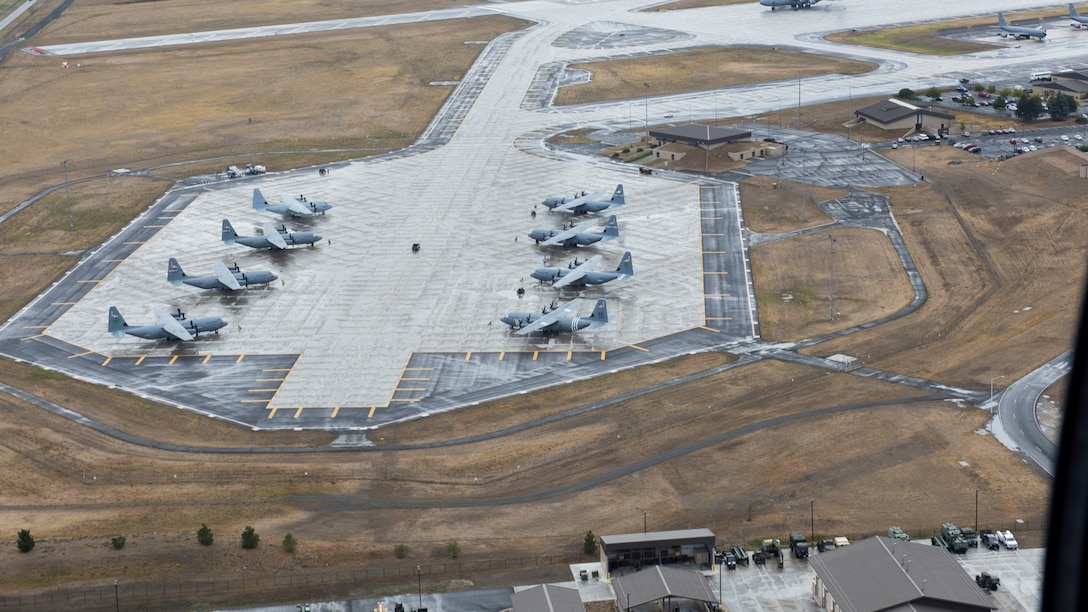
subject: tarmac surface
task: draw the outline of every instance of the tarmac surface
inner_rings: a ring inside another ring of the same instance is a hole
[[[333,166],[329,175],[306,169],[229,182],[184,182],[1,329],[0,352],[250,427],[360,430],[689,353],[742,346],[760,337],[736,187],[708,178],[672,172],[638,175],[634,166],[543,146],[546,136],[572,127],[631,128],[640,105],[645,123],[666,113],[698,117],[747,114],[801,101],[806,104],[893,90],[914,80],[947,85],[964,71],[949,71],[949,60],[823,42],[819,33],[911,20],[913,11],[889,0],[846,0],[805,11],[770,11],[747,5],[686,11],[638,12],[647,3],[619,0],[603,3],[533,1],[362,19],[70,45],[45,52],[70,54],[461,17],[502,12],[538,22],[533,28],[501,36],[489,44],[416,145],[394,153]],[[877,61],[877,71],[850,77],[836,75],[704,92],[560,108],[549,106],[557,86],[584,78],[584,71],[567,71],[569,63],[722,44],[772,44]],[[586,314],[597,296],[607,297],[610,323],[593,332],[554,337],[515,337],[497,320],[508,310],[535,310],[576,296],[537,285],[528,275],[535,268],[602,253],[607,268],[626,250],[633,252],[635,277],[581,292]],[[856,189],[916,182],[914,175],[847,141],[790,128],[756,127],[757,138],[766,133],[793,145],[788,156],[751,165],[744,171]],[[624,183],[629,205],[591,216],[601,222],[614,211],[624,236],[610,243],[570,252],[535,247],[525,235],[534,227],[560,227],[571,217],[535,206],[543,197],[605,188]],[[220,219],[229,218],[243,235],[280,218],[248,208],[254,186],[272,200],[283,194],[330,201],[336,208],[313,220],[285,222],[292,229],[312,229],[327,238],[319,245],[283,253],[258,252],[218,241]],[[231,324],[220,333],[183,345],[113,338],[104,332],[107,306],[117,305],[133,325],[148,321],[150,305],[181,309],[192,316],[221,316]],[[172,287],[163,278],[168,257],[177,257],[190,274],[206,274],[215,260],[276,272],[283,282],[237,295]],[[1012,46],[958,60],[976,73],[1050,64],[1088,50],[1088,39],[1065,34],[1025,52]],[[931,19],[967,15],[971,8],[943,4],[926,8]],[[1031,6],[1024,1],[994,0],[986,11]],[[889,211],[877,211],[875,224],[894,233]],[[835,205],[871,207],[859,193]],[[611,20],[600,20],[606,3]]]

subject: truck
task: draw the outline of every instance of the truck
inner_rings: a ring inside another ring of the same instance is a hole
[[[845,536],[839,536],[834,538],[834,544],[839,548],[851,545],[850,542]]]
[[[970,548],[977,548],[979,545],[979,537],[975,532],[973,528],[967,527],[961,528],[961,532],[964,538],[967,542]]]
[[[981,540],[983,546],[990,550],[999,550],[1000,546],[996,534],[991,531],[983,530],[980,533]]]
[[[803,533],[799,532],[792,532],[789,537],[790,547],[795,558],[800,559],[807,558],[809,555],[809,546]]]
[[[891,526],[888,530],[888,537],[894,539],[906,541],[909,541],[910,539],[909,535],[902,529],[898,526]]]
[[[982,572],[981,574],[977,575],[975,579],[977,584],[982,588],[994,591],[998,590],[998,587],[1000,583],[1000,578],[993,576],[986,572]]]
[[[833,539],[828,538],[818,541],[817,548],[819,552],[823,553],[837,548]]]
[[[781,551],[779,538],[768,538],[767,539],[763,539],[761,549],[764,555],[768,557],[778,557]]]
[[[248,163],[241,169],[235,165],[227,166],[226,173],[227,178],[237,178],[246,175],[258,175],[263,174],[267,171],[265,166]]]
[[[733,546],[730,550],[733,554],[736,559],[737,563],[742,564],[748,566],[750,561],[747,553],[742,546]]]
[[[1009,550],[1018,550],[1018,544],[1010,530],[1000,530],[996,532],[997,540]]]
[[[961,531],[956,525],[950,522],[946,522],[941,525],[941,537],[945,546],[949,552],[956,554],[966,554],[968,548],[968,544]]]

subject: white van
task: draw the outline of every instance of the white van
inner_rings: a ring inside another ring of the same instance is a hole
[[[1002,531],[998,530],[996,533],[999,544],[1000,543],[1010,550],[1018,550],[1018,544],[1011,531],[1006,530]]]

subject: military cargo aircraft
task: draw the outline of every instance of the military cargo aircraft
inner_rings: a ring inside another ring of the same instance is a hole
[[[1069,4],[1069,18],[1073,20],[1072,27],[1080,29],[1084,28],[1088,28],[1088,17],[1080,16],[1075,9],[1073,4]]]
[[[226,321],[218,317],[201,317],[189,320],[179,309],[176,313],[170,313],[160,308],[153,309],[156,324],[143,326],[132,326],[128,325],[116,307],[110,306],[108,320],[108,332],[119,339],[126,334],[145,339],[157,340],[161,339],[172,340],[193,340],[202,332],[216,332],[227,325]]]
[[[789,6],[796,10],[800,8],[811,8],[811,6],[821,1],[822,0],[760,0],[760,4],[763,6],[768,6],[772,8],[772,12],[777,7]]]
[[[1016,26],[1011,26],[1007,24],[1001,12],[998,12],[998,22],[999,28],[1004,31],[1000,36],[1007,38],[1011,35],[1017,40],[1035,38],[1039,38],[1041,42],[1047,35],[1044,29],[1039,29]]]
[[[611,198],[606,200],[599,200],[608,190],[602,190],[589,194],[577,195],[569,198],[560,196],[551,196],[541,202],[544,206],[554,211],[566,211],[581,214],[601,211],[611,207],[625,206],[625,198],[622,184],[618,184],[615,189]]]
[[[281,196],[281,204],[269,204],[258,189],[253,190],[252,207],[258,211],[269,211],[286,216],[299,217],[311,217],[318,213],[324,213],[333,207],[325,201],[308,201],[302,196],[295,198],[287,196]]]
[[[588,232],[590,228],[597,224],[594,220],[576,226],[572,223],[564,229],[534,229],[527,235],[538,244],[545,246],[586,246],[601,241],[612,240],[620,235],[616,215],[611,215],[605,225],[603,232]]]
[[[581,303],[582,299],[576,299],[558,308],[544,308],[541,313],[511,312],[502,317],[501,321],[511,327],[517,335],[525,335],[538,331],[548,335],[563,333],[572,333],[582,329],[595,329],[608,322],[608,318],[605,299],[599,298],[592,313],[589,317],[571,317],[566,315]]]
[[[245,273],[241,272],[237,265],[230,268],[220,261],[213,262],[213,276],[187,276],[175,258],[169,258],[167,280],[173,285],[178,286],[185,284],[204,289],[238,290],[244,287],[267,284],[277,279],[277,275],[269,271],[254,271]]]
[[[634,275],[631,254],[628,250],[623,256],[617,268],[613,271],[596,271],[597,266],[601,260],[601,256],[597,255],[579,265],[576,260],[571,268],[540,268],[531,273],[532,277],[542,282],[551,282],[553,288],[569,287],[579,289],[589,285],[597,285],[616,280],[624,280]]]
[[[285,226],[277,227],[271,224],[263,225],[263,236],[241,236],[237,234],[229,220],[223,218],[221,232],[223,243],[232,244],[236,242],[255,249],[273,249],[282,250],[292,246],[311,245],[322,240],[321,236],[312,232],[288,232]]]

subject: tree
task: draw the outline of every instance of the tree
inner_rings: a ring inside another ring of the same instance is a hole
[[[297,546],[297,541],[291,533],[287,533],[282,542],[282,548],[285,552],[290,553],[295,553]]]
[[[29,530],[23,529],[18,532],[17,541],[17,546],[20,552],[27,553],[33,549],[35,545],[35,541]]]
[[[1011,88],[1008,87],[1004,87],[1000,92],[1000,96],[1004,97],[1005,98],[1010,98],[1012,97],[1014,92]]]
[[[925,95],[930,98],[936,98],[941,96],[941,90],[935,86],[931,86],[926,90]]]
[[[115,549],[119,549],[123,548],[126,542],[126,537],[123,535],[119,535],[111,538],[111,544]]]
[[[1059,121],[1066,119],[1070,114],[1067,97],[1064,95],[1060,94],[1053,96],[1049,104],[1048,110],[1052,120]]]
[[[446,553],[449,558],[453,559],[457,559],[461,552],[461,548],[458,543],[455,541],[449,543],[446,548]]]
[[[993,94],[997,91],[996,87],[997,86],[993,84],[989,84],[986,88],[986,91],[991,94]]]
[[[246,526],[241,535],[241,539],[243,548],[250,549],[256,548],[259,542],[259,535],[256,533],[254,528],[250,526]]]
[[[978,93],[982,92],[986,89],[984,85],[980,83],[975,83],[973,86],[973,90]]]
[[[1038,95],[1029,95],[1025,93],[1020,96],[1017,105],[1016,116],[1026,121],[1033,121],[1039,118],[1043,114],[1042,101]]]
[[[909,100],[914,99],[917,97],[915,93],[912,89],[908,88],[902,88],[896,95],[896,97]]]
[[[207,546],[212,544],[214,539],[214,535],[211,529],[206,524],[202,524],[201,528],[197,531],[197,539],[200,544]]]
[[[407,545],[403,544],[399,544],[395,546],[394,551],[395,556],[399,559],[405,558],[408,554],[410,549]]]
[[[996,110],[1001,110],[1006,108],[1007,104],[1006,98],[1003,96],[999,96],[993,100],[993,108],[998,109]]]
[[[598,549],[597,545],[596,538],[592,531],[587,531],[584,537],[583,546],[583,552],[587,555],[592,555],[596,554]]]

